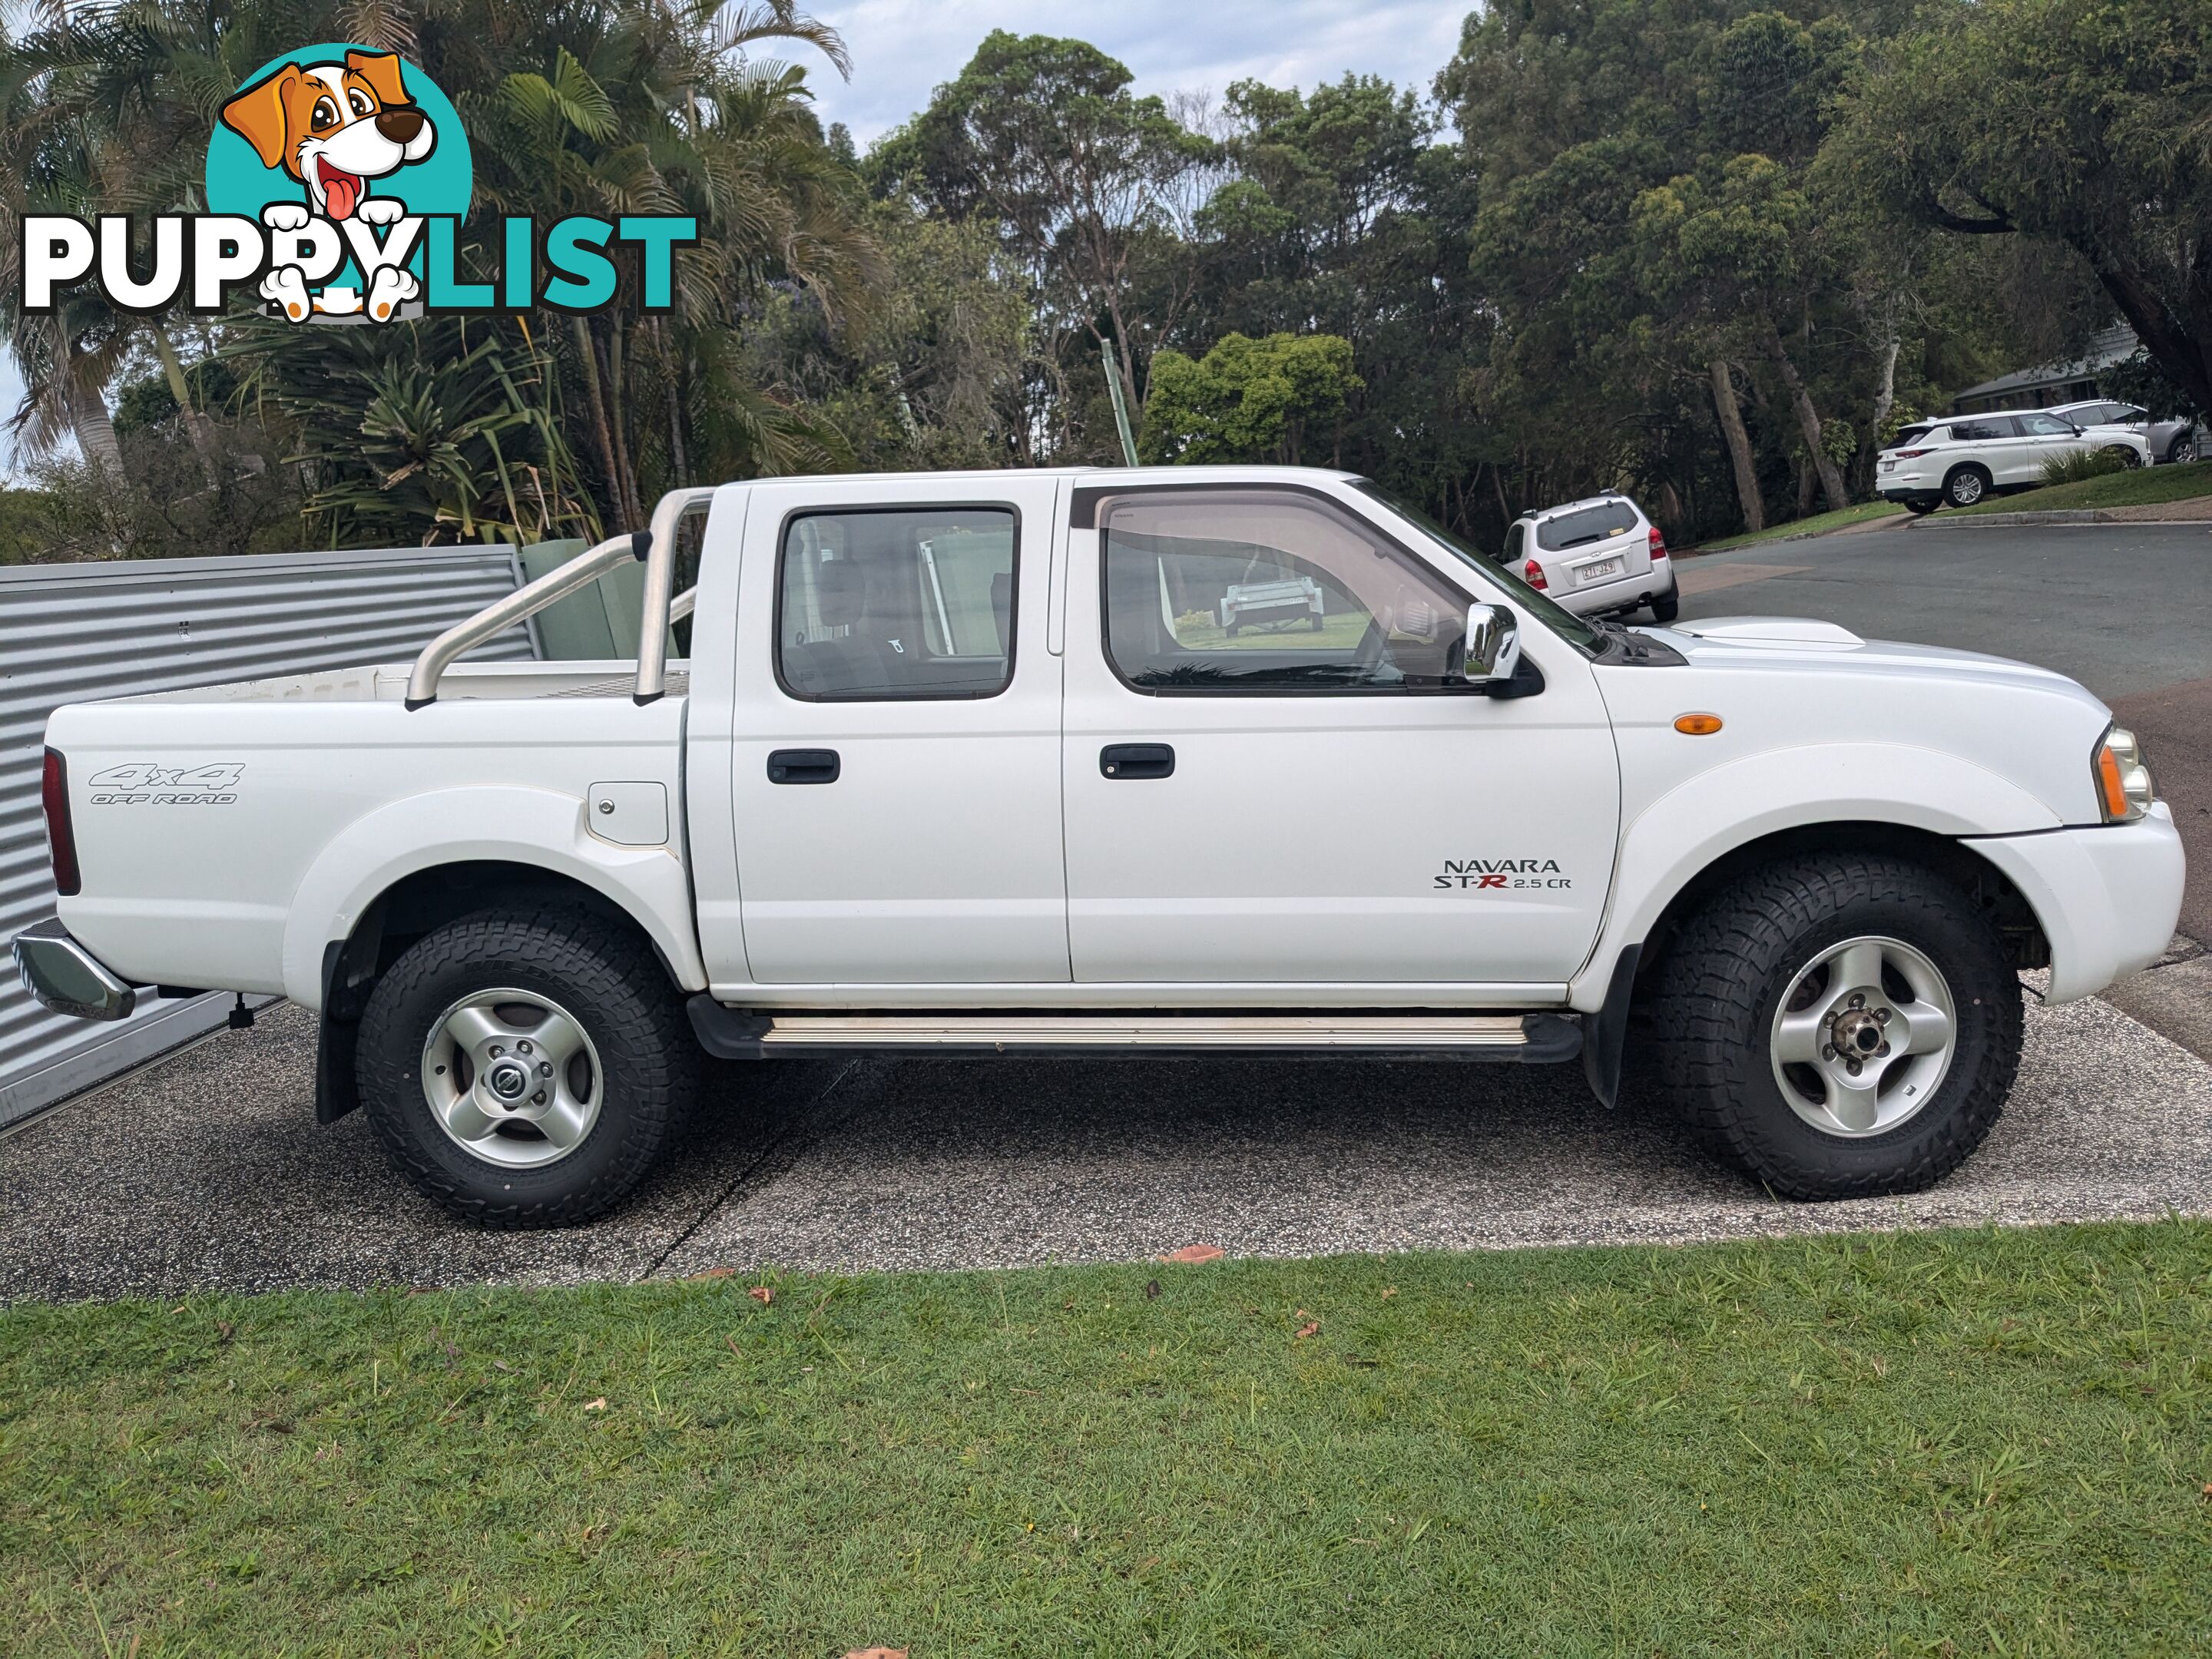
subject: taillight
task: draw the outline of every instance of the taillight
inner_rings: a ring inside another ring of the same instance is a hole
[[[1649,534],[1650,557],[1654,560],[1662,559],[1668,557],[1668,550],[1661,530],[1656,525],[1650,528]]]
[[[1535,560],[1530,559],[1524,565],[1523,578],[1530,586],[1539,591],[1546,591],[1547,585],[1542,568]]]
[[[1923,448],[1907,448],[1893,451],[1893,459],[1915,459],[1924,455],[1931,452]]]
[[[58,892],[64,896],[76,896],[82,889],[70,809],[64,758],[59,752],[49,747],[44,752],[41,793],[50,848],[52,866]]]

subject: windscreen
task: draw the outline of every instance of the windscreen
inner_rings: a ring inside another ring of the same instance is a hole
[[[1367,479],[1352,480],[1352,488],[1378,501],[1485,578],[1507,590],[1515,602],[1556,634],[1587,654],[1596,654],[1601,636],[1596,629],[1529,585],[1517,573],[1494,562],[1423,512]]]

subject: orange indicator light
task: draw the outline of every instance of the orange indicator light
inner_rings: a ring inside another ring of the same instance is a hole
[[[1718,715],[1705,713],[1692,713],[1679,716],[1674,722],[1674,728],[1684,734],[1696,736],[1711,735],[1722,730],[1723,722]]]

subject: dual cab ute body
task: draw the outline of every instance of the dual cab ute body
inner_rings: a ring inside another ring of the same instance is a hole
[[[1771,978],[1736,1047],[1758,1049],[1705,1108],[1690,1054],[1670,1088],[1708,1115],[1748,1091],[1798,1123],[1786,1183],[1810,1196],[1908,1176],[1882,1162],[1943,1091],[1988,1090],[1968,986],[1988,966],[2049,966],[2053,1000],[2079,997],[2155,958],[2179,908],[2182,853],[2166,809],[2108,710],[2072,681],[2021,665],[1759,617],[1640,631],[1591,626],[1551,604],[1360,479],[1276,467],[792,477],[672,496],[635,547],[618,538],[573,568],[568,587],[619,556],[648,557],[644,641],[639,661],[476,665],[453,657],[561,589],[561,572],[402,664],[65,707],[52,717],[48,795],[63,891],[57,925],[17,948],[27,981],[48,1001],[106,1013],[168,986],[280,994],[324,1017],[321,1115],[367,1099],[396,1156],[447,1202],[492,1220],[572,1219],[605,1208],[642,1170],[624,1091],[666,1096],[671,1121],[697,1085],[689,1056],[655,1052],[696,1042],[726,1058],[836,1049],[1365,1052],[1565,1060],[1611,1101],[1632,1005],[1657,1010],[1656,1053],[1692,1040],[1699,989],[1682,979],[1731,905],[1780,915]],[[584,1141],[628,1137],[622,1168],[574,1196]],[[672,597],[678,520],[702,511],[696,587]],[[1849,963],[1856,993],[1814,958],[1863,933],[1897,946]],[[1239,611],[1233,596],[1298,583],[1299,604]],[[1849,938],[1820,919],[1830,899],[1871,905]],[[520,1048],[583,1055],[557,1080],[551,1061],[519,1079]],[[688,611],[688,656],[658,659],[667,617]],[[1811,1048],[1783,1028],[1824,996]],[[1844,1176],[1814,1172],[1827,1137],[1844,1149]],[[1883,896],[1904,870],[1938,898]]]

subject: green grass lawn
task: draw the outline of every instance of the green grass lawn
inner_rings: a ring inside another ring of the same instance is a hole
[[[2042,488],[2010,495],[1993,496],[1969,508],[1943,508],[1944,513],[1970,514],[1998,512],[2038,511],[2061,508],[2097,508],[2171,502],[2212,495],[2212,460],[2133,469],[2070,484]]]
[[[1763,530],[1700,544],[1694,551],[1713,552],[1801,537],[1815,536],[1875,519],[1893,516],[1906,510],[1899,503],[1884,501],[1874,501],[1770,526]]]
[[[747,1279],[573,1290],[283,1296],[0,1310],[0,1645],[12,1654],[838,1654],[877,1642],[927,1656],[994,1654],[2180,1654],[2203,1641],[2212,1596],[2212,1224],[2178,1223],[1716,1246],[772,1280],[772,1305],[749,1298]]]

